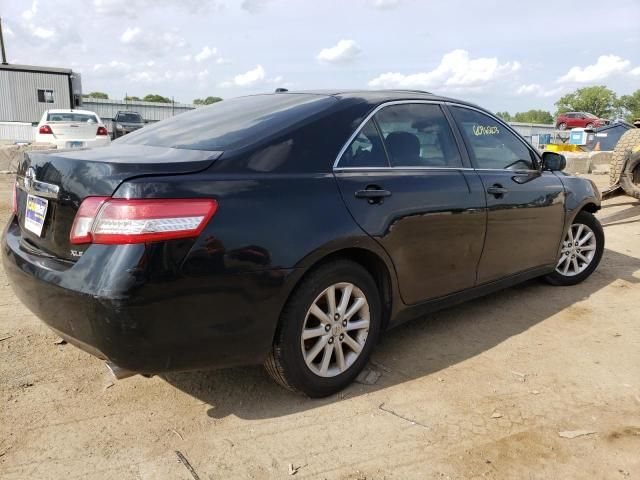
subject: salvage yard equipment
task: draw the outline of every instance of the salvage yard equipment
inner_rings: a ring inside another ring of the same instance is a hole
[[[610,165],[610,187],[601,193],[604,198],[610,198],[624,193],[635,198],[640,199],[640,128],[633,128],[624,133],[615,147]]]

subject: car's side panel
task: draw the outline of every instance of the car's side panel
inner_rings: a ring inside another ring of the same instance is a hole
[[[405,303],[413,304],[474,286],[476,279],[476,267],[482,251],[486,218],[484,195],[477,185],[470,186],[461,170],[455,169],[397,169],[335,171],[345,203],[360,226],[383,246],[394,263],[398,275],[400,292]],[[392,192],[382,203],[370,203],[365,199],[356,197],[356,192],[375,186]]]
[[[500,185],[507,189],[507,193],[498,198],[487,192],[487,231],[484,251],[478,269],[478,284],[499,279],[524,270],[551,263],[556,259],[557,246],[562,237],[565,213],[565,195],[563,186],[551,172],[518,173],[506,170],[478,171],[486,190],[493,185]]]
[[[200,174],[165,177],[150,177],[135,179],[123,183],[114,194],[114,198],[157,198],[170,197],[179,198],[210,197],[218,200],[218,210],[194,245],[182,268],[186,274],[205,272],[233,273],[278,268],[297,268],[307,255],[338,240],[348,240],[363,234],[345,208],[332,174],[249,174],[224,176],[207,171]]]

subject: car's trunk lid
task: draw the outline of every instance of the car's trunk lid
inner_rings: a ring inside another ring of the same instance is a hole
[[[193,173],[208,168],[223,152],[217,152],[134,145],[114,145],[110,147],[70,151],[28,152],[18,166],[17,179],[17,201],[18,217],[22,231],[24,248],[46,255],[72,261],[77,260],[87,246],[70,244],[69,235],[74,218],[81,202],[88,196],[110,196],[123,181],[134,177]],[[34,217],[33,209],[46,210],[43,221]],[[30,219],[24,219],[27,215],[27,202],[29,194],[36,198],[32,197]],[[41,224],[41,233],[36,232]]]
[[[75,123],[63,122],[48,122],[55,138],[59,140],[71,141],[76,140],[91,139],[95,138],[99,124],[94,123],[82,122]]]

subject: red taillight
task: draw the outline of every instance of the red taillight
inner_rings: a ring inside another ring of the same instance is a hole
[[[40,125],[39,132],[41,134],[53,134],[53,132],[50,126],[48,125],[42,125],[41,127]]]
[[[98,136],[107,136],[108,134],[108,133],[107,129],[103,126],[99,126],[96,134]]]
[[[210,199],[115,199],[108,197],[87,197],[82,203],[75,217],[70,234],[70,243],[75,244],[87,243],[108,244],[121,244],[142,243],[198,236],[217,210],[217,201]]]

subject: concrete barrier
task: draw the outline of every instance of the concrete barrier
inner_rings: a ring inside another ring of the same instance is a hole
[[[611,161],[613,152],[609,151],[601,151],[597,152],[591,152],[590,160],[591,164],[590,173],[599,174],[609,174]]]
[[[25,152],[37,150],[48,150],[55,149],[55,145],[49,144],[36,144],[24,145],[0,145],[0,172],[7,173],[16,173],[18,162],[22,159]]]

